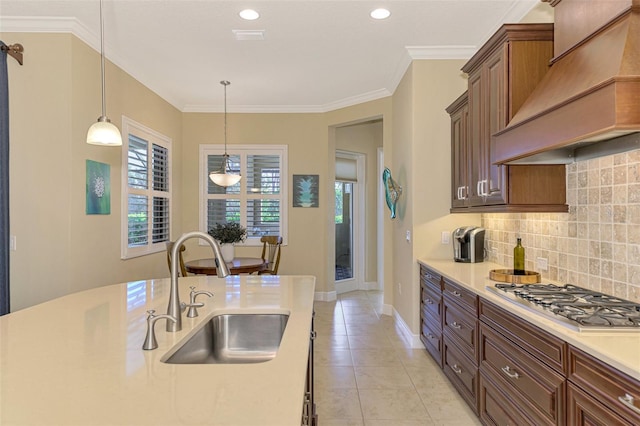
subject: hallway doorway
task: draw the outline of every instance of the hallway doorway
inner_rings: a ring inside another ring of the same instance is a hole
[[[353,279],[353,205],[352,201],[353,187],[353,183],[347,182],[335,181],[335,204],[336,208],[335,217],[335,282],[351,279]]]
[[[334,185],[335,203],[335,286],[337,294],[360,289],[364,278],[363,259],[364,236],[363,231],[364,215],[364,186],[361,182],[365,180],[365,159],[363,154],[344,151],[336,151],[336,176]]]

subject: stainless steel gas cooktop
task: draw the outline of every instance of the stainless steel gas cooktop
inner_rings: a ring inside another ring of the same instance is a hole
[[[518,305],[526,308],[534,312],[540,313],[555,321],[578,331],[640,331],[640,304],[629,301],[595,291],[568,284],[561,286],[550,284],[528,284],[522,285],[497,283],[493,286],[487,286],[488,290]]]

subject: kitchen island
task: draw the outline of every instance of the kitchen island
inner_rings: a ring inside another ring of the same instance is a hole
[[[159,320],[155,327],[158,348],[150,351],[142,350],[147,324],[147,310],[156,310],[156,315],[166,313],[170,286],[169,279],[138,281],[102,287],[76,293],[0,317],[0,425],[185,425],[200,424],[223,425],[299,425],[301,421],[313,309],[315,278],[310,276],[260,276],[245,275],[222,278],[208,276],[179,278],[180,299],[188,302],[190,287],[215,293],[212,298],[198,297],[204,304],[196,318],[188,318],[183,313],[183,329],[173,334],[165,331],[165,320]],[[160,361],[172,348],[188,338],[201,323],[214,315],[223,313],[287,313],[289,317],[276,358],[266,362],[251,364],[218,364],[188,365],[168,364]]]

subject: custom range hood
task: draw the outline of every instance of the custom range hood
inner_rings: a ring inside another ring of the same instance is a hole
[[[496,164],[533,163],[566,163],[636,148],[640,148],[640,65],[640,0],[543,0],[548,2],[555,8],[554,41],[554,58],[547,73],[504,130],[494,134],[494,159]]]

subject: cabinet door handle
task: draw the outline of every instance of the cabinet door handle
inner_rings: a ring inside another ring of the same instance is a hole
[[[482,181],[478,180],[477,183],[476,188],[476,192],[478,196],[482,196]]]
[[[456,329],[460,329],[462,328],[460,324],[459,324],[455,321],[451,323],[450,324],[451,327]]]
[[[451,292],[453,293],[452,294],[457,297],[461,297],[462,295],[462,294],[455,290]]]
[[[462,369],[456,364],[455,364],[449,367],[458,375],[462,374]]]
[[[519,379],[520,377],[519,373],[515,372],[517,371],[510,370],[512,369],[508,366],[506,366],[502,368],[502,371],[509,377],[515,379]]]
[[[429,339],[436,339],[436,337],[430,333],[429,333],[425,336]]]
[[[430,299],[428,298],[424,300],[424,303],[427,304],[432,305],[433,303],[434,302]]]
[[[640,414],[640,408],[636,407],[634,403],[634,397],[628,393],[623,396],[618,397],[618,400],[627,407],[636,413]]]

